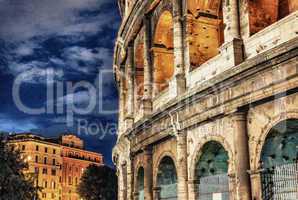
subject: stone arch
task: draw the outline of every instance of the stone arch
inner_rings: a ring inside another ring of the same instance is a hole
[[[248,1],[249,9],[249,20],[250,34],[252,35],[281,19],[298,9],[298,4],[296,0],[260,0],[256,1]]]
[[[262,131],[259,136],[259,139],[257,139],[257,143],[254,154],[255,156],[255,160],[253,163],[252,170],[255,170],[260,169],[260,168],[262,149],[269,134],[271,129],[279,123],[286,120],[291,119],[298,119],[298,111],[290,111],[286,112],[283,112],[276,116],[271,119],[269,123],[266,124],[262,130]]]
[[[156,176],[156,184],[157,188],[159,188],[158,196],[159,198],[157,199],[177,199],[178,192],[177,191],[177,169],[175,163],[175,161],[169,156],[163,156],[158,165]]]
[[[157,185],[157,172],[158,166],[159,166],[161,162],[164,157],[170,157],[174,162],[176,170],[177,168],[176,164],[177,162],[176,158],[172,152],[168,151],[164,151],[161,155],[158,156],[155,163],[153,163],[153,186],[156,187]]]
[[[228,146],[223,139],[217,138],[216,137],[213,139],[210,138],[199,144],[198,147],[199,147],[194,155],[193,162],[191,166],[192,168],[190,174],[194,183],[193,187],[194,189],[193,198],[198,199],[212,199],[212,193],[221,193],[223,199],[229,199],[231,188],[229,175],[231,174],[231,164],[233,163],[228,161],[233,159],[231,156],[231,152]]]
[[[173,19],[172,12],[166,9],[159,15],[154,31],[153,38],[153,59],[154,71],[153,73],[155,89],[155,95],[162,91],[166,89],[169,85],[169,81],[172,77],[174,73],[174,52],[173,47],[174,49],[173,26]]]
[[[198,143],[196,147],[193,155],[191,158],[190,168],[189,172],[189,176],[190,180],[195,180],[195,176],[196,164],[198,160],[198,159],[201,155],[202,152],[201,151],[204,145],[209,142],[214,141],[222,145],[224,149],[228,152],[229,161],[228,174],[233,174],[234,170],[234,167],[233,162],[229,162],[233,160],[234,160],[233,152],[232,149],[226,140],[221,136],[207,136],[202,139],[200,143]]]
[[[189,54],[190,70],[196,69],[202,64],[213,57],[219,54],[219,47],[224,43],[223,19],[222,0],[186,0],[187,4],[187,39],[189,50]]]

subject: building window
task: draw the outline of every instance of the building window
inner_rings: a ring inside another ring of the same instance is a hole
[[[56,161],[57,160],[53,159],[53,165],[56,165]]]
[[[42,170],[43,174],[47,174],[47,168],[43,168],[43,172]]]
[[[44,188],[47,188],[47,181],[44,181]]]
[[[38,163],[38,156],[35,156],[35,162]]]
[[[46,198],[46,193],[42,193],[42,198]]]
[[[55,194],[53,192],[52,194],[52,199],[56,198],[55,197]]]
[[[47,164],[47,157],[44,157],[44,164]]]
[[[22,149],[23,151],[27,148],[26,147],[25,145],[22,145]]]
[[[45,153],[49,152],[48,151],[48,148],[46,146],[45,148]]]
[[[62,177],[60,175],[59,180],[60,184],[62,181]]]
[[[56,154],[56,149],[53,149],[53,154]]]
[[[72,185],[72,177],[70,176],[69,175],[68,180],[69,185]]]
[[[51,184],[52,189],[55,189],[56,187],[56,182],[54,181],[52,181],[52,186]]]
[[[56,176],[56,169],[52,169],[51,175],[52,174],[54,176]]]
[[[78,180],[76,176],[75,181],[75,185],[78,185]]]
[[[39,168],[37,167],[36,166],[34,172],[35,170],[35,174],[38,174],[39,172]]]
[[[40,146],[36,145],[36,151],[39,151],[39,147]]]

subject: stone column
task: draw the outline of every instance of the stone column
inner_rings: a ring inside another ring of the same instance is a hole
[[[160,187],[156,187],[154,188],[153,189],[153,200],[160,200],[160,196],[161,188]]]
[[[122,182],[120,183],[121,185],[121,194],[122,192],[120,200],[127,200],[127,165],[125,161],[121,166],[122,175],[121,173],[122,178]]]
[[[188,180],[188,199],[191,200],[196,200],[197,198],[197,191],[198,193],[197,189],[198,181],[196,180]]]
[[[225,0],[223,3],[223,9],[224,27],[225,25],[224,34],[224,43],[221,47],[220,50],[224,57],[228,57],[225,65],[234,66],[240,64],[243,60],[243,43],[240,35],[239,14],[238,7],[239,9],[238,0]]]
[[[125,74],[127,82],[127,100],[126,102],[127,112],[125,120],[125,123],[126,129],[131,128],[133,123],[134,107],[134,60],[133,55],[134,57],[133,48],[133,44],[129,44],[129,45],[127,49],[126,71]]]
[[[143,113],[145,116],[151,113],[152,109],[152,104],[153,84],[153,67],[150,46],[151,46],[150,41],[151,36],[150,29],[150,22],[147,16],[146,15],[143,21],[144,27],[144,93],[142,101],[142,105],[141,109]]]
[[[172,80],[170,81],[169,86],[170,92],[169,92],[172,97],[178,96],[186,91],[186,83],[184,70],[185,66],[184,61],[184,48],[183,27],[182,6],[182,1],[180,0],[173,0],[173,18],[174,50],[174,76]]]
[[[233,117],[233,124],[234,132],[233,139],[234,137],[235,160],[235,167],[236,195],[236,199],[246,200],[250,200],[251,199],[250,190],[251,192],[250,185],[250,181],[248,172],[249,168],[249,158],[248,143],[248,139],[246,123],[246,113],[238,112],[233,114],[232,119]]]
[[[133,168],[131,161],[127,166],[127,198],[128,200],[132,200],[133,198],[133,191],[134,191],[133,187],[134,179],[133,181],[134,177]]]
[[[238,0],[225,0],[223,3],[223,15],[225,27],[224,32],[225,42],[229,42],[231,41],[235,38],[240,38],[240,32],[239,27],[240,29],[239,23],[238,4]]]
[[[187,200],[188,198],[188,174],[187,155],[187,136],[186,132],[183,132],[178,135],[177,136],[177,161],[178,159],[177,167],[178,187],[178,199],[181,200]]]
[[[251,170],[250,176],[251,184],[251,188],[252,200],[257,200],[262,198],[262,192],[261,194],[262,189],[261,180],[261,176],[260,171],[256,170],[252,171]]]
[[[152,151],[151,147],[146,147],[144,150],[144,165],[145,163],[144,170],[144,192],[145,200],[152,200],[153,196],[152,195],[152,186],[153,182],[152,177],[153,179],[152,159]]]

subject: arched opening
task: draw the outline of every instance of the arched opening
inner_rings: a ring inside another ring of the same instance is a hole
[[[263,169],[261,175],[262,189],[262,193],[263,199],[295,199],[298,191],[297,187],[298,183],[297,171],[298,167],[297,163],[298,153],[298,119],[289,119],[279,123],[270,130],[263,146],[261,153],[261,164]]]
[[[188,0],[187,3],[188,10],[187,15],[187,38],[189,46],[190,66],[192,70],[198,67],[205,62],[220,53],[218,49],[224,42],[223,25],[223,18],[222,5],[221,0],[207,0],[209,1],[201,0]]]
[[[298,4],[297,0],[257,0],[253,1],[248,1],[249,3],[249,18],[250,34],[252,35],[267,27],[268,26],[285,17],[298,9]]]
[[[160,92],[167,88],[169,84],[169,81],[172,77],[174,73],[174,66],[173,43],[173,21],[172,14],[168,11],[164,11],[159,18],[156,28],[154,36],[153,49],[154,71],[154,76],[155,92]]]
[[[160,190],[159,199],[162,200],[176,200],[177,198],[177,177],[176,168],[174,162],[170,157],[167,156],[163,158],[159,165],[157,177],[157,186]]]
[[[135,54],[135,84],[136,106],[137,110],[140,106],[140,103],[143,97],[144,91],[144,49],[143,34],[139,34],[139,35],[136,40],[135,51],[134,50]]]
[[[228,168],[228,159],[229,161],[228,153],[220,143],[214,141],[210,141],[203,146],[202,150],[195,167],[195,176],[197,183],[198,181],[196,192],[196,199],[202,199],[211,200],[215,198],[226,200],[230,199],[229,198],[229,191]]]
[[[144,170],[145,169],[141,168],[138,170],[137,181],[137,188],[138,196],[138,200],[142,200],[146,199],[144,197]]]

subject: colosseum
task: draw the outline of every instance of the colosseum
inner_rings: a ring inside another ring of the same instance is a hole
[[[113,151],[113,160],[117,168],[119,185],[118,194],[119,200],[254,200],[293,200],[298,198],[297,160],[298,156],[298,29],[298,0],[118,0],[122,20],[115,46],[114,57],[114,72],[119,91],[119,118],[118,139]]]

